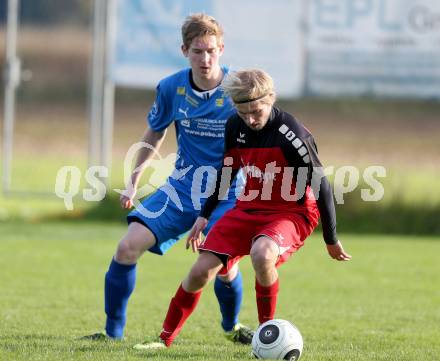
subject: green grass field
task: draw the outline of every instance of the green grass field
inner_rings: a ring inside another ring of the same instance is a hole
[[[67,212],[62,201],[53,194],[57,171],[64,165],[78,166],[83,176],[87,166],[88,134],[87,70],[91,44],[89,31],[82,28],[78,30],[21,28],[19,52],[25,68],[33,70],[33,80],[22,84],[18,92],[12,168],[12,194],[0,196],[0,361],[31,360],[226,360],[251,359],[249,347],[232,345],[223,338],[219,322],[218,307],[210,284],[196,312],[190,319],[173,348],[164,352],[143,353],[132,349],[133,344],[156,336],[161,327],[170,299],[196,257],[178,245],[165,258],[147,255],[139,262],[137,287],[131,299],[125,342],[98,343],[78,341],[78,337],[101,330],[105,321],[103,309],[103,279],[116,245],[126,229],[116,193],[108,189],[109,200],[99,203],[85,202],[79,193],[74,199],[74,212]],[[297,116],[315,135],[323,164],[336,167],[354,165],[361,171],[372,164],[387,168],[384,199],[376,204],[360,202],[359,189],[348,197],[345,205],[337,207],[339,232],[346,248],[354,257],[350,263],[339,264],[328,257],[320,235],[316,233],[292,260],[281,268],[281,290],[277,317],[293,321],[302,332],[305,343],[303,360],[316,361],[370,360],[403,361],[440,360],[440,231],[438,217],[440,211],[439,168],[440,101],[366,99],[312,99],[279,101],[281,107]],[[153,91],[117,89],[115,112],[111,188],[119,188],[123,182],[123,160],[130,145],[139,140],[145,129],[145,115],[154,99]],[[257,327],[253,274],[249,261],[243,260],[242,267],[245,283],[245,295],[241,322]],[[171,128],[160,152],[163,157],[175,151],[175,135]],[[87,186],[82,176],[80,190]],[[4,114],[0,103],[0,123]],[[1,49],[6,37],[0,36]],[[387,234],[375,236],[372,232]]]
[[[211,285],[207,287],[197,310],[189,320],[172,349],[146,353],[130,349],[133,344],[158,334],[170,299],[195,258],[192,253],[185,253],[183,244],[179,244],[164,258],[147,254],[141,259],[138,269],[138,285],[131,299],[125,341],[97,343],[76,340],[80,336],[101,329],[104,323],[103,304],[103,277],[117,242],[125,230],[125,225],[84,222],[22,223],[0,223],[0,360],[139,360],[143,359],[166,360],[220,360],[251,359],[249,347],[233,345],[223,339],[219,324],[219,314]],[[440,274],[438,270],[439,238],[342,235],[346,249],[354,256],[350,263],[338,263],[327,256],[320,235],[316,234],[308,240],[303,249],[280,269],[281,287],[277,317],[293,321],[301,330],[305,343],[303,360],[440,360]],[[253,274],[249,260],[241,262],[246,292],[240,321],[253,326],[257,325],[253,286]]]

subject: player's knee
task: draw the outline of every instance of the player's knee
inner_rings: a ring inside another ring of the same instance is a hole
[[[251,249],[250,254],[251,260],[255,270],[269,268],[275,265],[278,255],[277,251],[274,246],[274,245],[269,242],[256,242]]]
[[[211,277],[209,270],[204,267],[200,266],[202,265],[195,264],[191,270],[189,276],[190,282],[195,285],[196,285],[201,288],[205,286],[209,281]]]
[[[133,245],[133,243],[126,239],[123,239],[119,244],[116,251],[115,258],[116,261],[123,264],[132,264],[136,263],[139,257],[141,256],[142,252]]]
[[[137,223],[130,223],[127,234],[122,239],[119,243],[115,256],[115,260],[123,264],[134,264],[146,250],[152,247],[155,243],[155,238],[153,233],[149,229],[142,225]]]

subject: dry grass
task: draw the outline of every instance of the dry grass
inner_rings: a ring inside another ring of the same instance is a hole
[[[389,166],[397,166],[403,168],[427,168],[440,170],[440,149],[438,139],[440,135],[440,102],[401,101],[369,100],[329,100],[317,101],[310,100],[305,102],[300,102],[296,108],[295,102],[284,105],[302,120],[315,136],[321,153],[326,163],[331,162],[338,164],[383,164]]]
[[[440,148],[437,143],[440,133],[440,102],[364,100],[302,100],[287,102],[280,102],[280,106],[296,115],[315,135],[323,163],[327,165],[353,165],[361,167],[376,164],[399,170],[398,176],[404,178],[407,172],[421,174],[427,171],[436,174],[440,174]],[[39,158],[45,155],[60,157],[84,159],[87,155],[88,139],[88,68],[92,42],[90,29],[46,29],[22,28],[19,34],[19,54],[23,61],[23,67],[32,71],[32,80],[23,84],[18,92],[15,140],[15,153],[18,157],[38,154]],[[115,163],[120,162],[129,146],[141,137],[146,125],[145,117],[153,98],[152,92],[118,90],[115,111],[115,135],[113,145]],[[170,131],[161,153],[165,155],[175,150],[174,129],[170,126]],[[4,31],[0,31],[0,48],[4,48]]]
[[[405,112],[405,108],[400,115],[387,104],[372,104],[374,116],[370,117],[365,116],[364,111],[353,109],[351,113],[343,114],[335,104],[327,103],[324,111],[318,108],[323,106],[321,102],[314,103],[295,102],[288,106],[314,134],[324,163],[337,165],[346,164],[360,165],[373,164],[383,164],[387,166],[398,166],[402,168],[418,168],[439,169],[440,151],[438,140],[440,133],[440,123],[435,112],[424,114]],[[86,104],[18,104],[16,134],[15,139],[18,153],[38,149],[39,153],[50,153],[61,147],[64,154],[76,154],[87,149],[88,135],[88,113]],[[151,99],[137,103],[118,103],[115,109],[114,150],[115,156],[122,157],[130,145],[141,137],[146,127],[145,117],[151,103]],[[174,150],[174,129],[170,126],[169,140],[164,149],[168,152]]]
[[[79,92],[85,94],[88,82],[88,72],[89,62],[92,46],[92,38],[89,29],[61,28],[31,28],[23,27],[19,29],[17,40],[17,54],[21,61],[22,68],[28,76],[32,75],[30,81],[23,82],[19,93],[29,100],[33,98],[40,100],[44,99],[45,94],[55,97],[62,95],[68,96],[73,93],[77,98]],[[0,49],[5,49],[5,30],[0,30]],[[0,67],[3,68],[5,59],[0,57]]]
[[[294,114],[315,134],[325,164],[383,164],[391,166],[438,169],[440,157],[438,138],[440,134],[440,103],[393,101],[328,100],[324,101],[310,100],[293,102],[282,102],[281,106]],[[87,121],[88,114],[87,105],[88,67],[92,44],[90,29],[68,28],[21,28],[19,34],[18,53],[22,59],[24,68],[32,70],[32,80],[23,84],[18,96],[17,148],[27,152],[29,148],[49,152],[62,146],[65,152],[71,153],[86,149],[88,128]],[[115,155],[123,154],[131,143],[141,136],[145,126],[145,115],[152,101],[151,92],[145,95],[138,91],[133,91],[123,98],[128,101],[119,101],[115,112]],[[0,31],[0,48],[4,47],[4,31]],[[170,145],[166,151],[175,149]],[[129,101],[133,96],[138,101]],[[67,134],[69,141],[65,141]]]

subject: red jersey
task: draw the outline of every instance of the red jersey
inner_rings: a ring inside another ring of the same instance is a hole
[[[246,176],[246,185],[244,191],[237,201],[236,208],[245,211],[269,211],[290,212],[301,215],[312,224],[316,224],[321,211],[325,242],[330,243],[337,243],[336,228],[336,220],[332,192],[327,180],[322,174],[319,178],[319,187],[314,193],[311,186],[317,169],[322,171],[322,166],[319,160],[316,144],[311,133],[291,115],[274,106],[267,124],[260,130],[253,130],[236,114],[229,118],[225,130],[225,151],[224,166],[232,166],[235,175],[240,168]],[[207,218],[215,207],[222,192],[220,188],[222,172],[219,172],[216,190],[208,200],[199,215]]]

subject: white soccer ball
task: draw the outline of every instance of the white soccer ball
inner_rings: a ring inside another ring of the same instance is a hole
[[[279,319],[274,319],[261,324],[254,334],[252,341],[252,351],[255,357],[259,359],[266,359],[283,360],[296,361],[301,357],[303,346],[303,339],[300,332],[293,324],[288,321]]]

